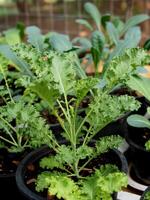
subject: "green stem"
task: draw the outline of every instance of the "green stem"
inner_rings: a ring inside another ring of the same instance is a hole
[[[89,116],[93,110],[94,109],[90,109],[90,110],[87,114],[83,121],[81,123],[79,127],[76,132],[76,136],[77,136],[81,129],[84,124]]]
[[[69,139],[70,137],[70,135],[64,125],[64,122],[58,114],[56,110],[54,110],[51,112],[55,115],[59,122],[61,126],[64,130],[66,133]]]
[[[16,145],[14,146],[18,146],[18,144],[15,140],[12,135],[6,127],[4,127],[6,131],[12,140],[14,142],[12,143]],[[0,117],[2,120],[3,121],[11,128],[12,128],[12,126],[4,119],[0,116]],[[15,128],[11,129],[13,130]],[[16,134],[16,129],[15,132]]]
[[[91,130],[93,127],[94,126],[90,126],[90,128],[89,128],[87,133],[85,137],[82,145],[84,146],[88,140],[89,135]]]
[[[8,92],[11,100],[14,104],[14,101],[11,94],[8,84],[6,77],[1,65],[0,64],[0,68],[4,78],[7,89]]]
[[[0,137],[1,139],[10,144],[14,146],[18,146],[18,144],[16,143],[14,143],[9,140],[8,140],[5,138],[1,136]]]
[[[87,161],[87,162],[82,165],[79,170],[79,173],[83,170],[88,163],[95,157],[95,155],[93,156],[88,160]]]
[[[0,119],[5,123],[16,133],[17,133],[16,129],[9,123],[2,117],[0,115]]]

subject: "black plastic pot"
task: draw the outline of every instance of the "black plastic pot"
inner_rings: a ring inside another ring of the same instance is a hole
[[[127,124],[127,122],[124,122],[124,130],[125,138],[127,142],[129,145],[128,153],[130,162],[132,165],[134,172],[137,177],[141,182],[149,185],[150,183],[150,152],[146,151],[144,145],[146,141],[144,140],[145,138],[143,137],[145,129],[132,127]]]
[[[16,182],[19,189],[23,196],[28,200],[46,200],[46,196],[45,198],[41,196],[37,193],[36,192],[31,190],[26,184],[26,180],[27,166],[38,162],[41,158],[50,154],[51,154],[52,151],[46,146],[44,146],[32,152],[25,157],[22,161],[18,167],[16,174]],[[115,162],[117,161],[117,164],[120,170],[126,173],[127,173],[128,169],[127,163],[126,159],[122,153],[115,149],[110,152],[112,155],[109,157]],[[114,193],[114,200],[116,199],[116,195]],[[111,163],[114,164],[116,164],[115,163]]]
[[[145,196],[149,191],[150,193],[150,186],[148,187],[147,188],[143,193],[140,199],[141,200],[145,200]],[[146,198],[146,200],[147,200],[147,199]]]

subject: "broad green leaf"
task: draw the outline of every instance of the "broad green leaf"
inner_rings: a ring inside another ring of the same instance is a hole
[[[129,41],[130,42],[130,46],[131,48],[136,47],[139,43],[141,39],[142,35],[140,27],[135,26],[137,27],[133,27],[128,30],[125,35],[125,41]]]
[[[49,39],[50,44],[54,50],[56,50],[60,52],[63,52],[71,50],[73,47],[71,42],[70,41],[68,36],[63,34],[55,33],[51,35]]]
[[[137,91],[143,95],[150,101],[150,80],[149,78],[141,77],[133,77],[133,75],[127,83],[128,86],[133,90]]]
[[[107,62],[108,62],[114,57],[121,55],[125,52],[127,48],[133,48],[137,47],[138,43],[139,44],[141,37],[141,32],[139,28],[137,27],[133,27],[135,28],[132,28],[126,33],[125,38],[124,40],[120,40],[117,45],[113,51],[110,55]]]
[[[66,95],[67,97],[68,92],[72,91],[73,87],[74,89],[75,79],[75,73],[73,67],[72,65],[71,67],[71,62],[67,62],[67,60],[64,60],[57,56],[55,56],[52,61],[52,72],[54,79],[54,81],[58,84],[57,86],[59,90],[60,93]]]
[[[77,19],[76,22],[80,24],[85,26],[87,28],[92,31],[93,29],[93,28],[87,20],[81,19]]]
[[[26,62],[18,57],[11,49],[8,45],[0,45],[0,53],[8,59],[12,61],[15,65],[19,67],[21,71],[30,76],[33,76],[32,72],[30,71],[29,66]]]
[[[41,31],[38,27],[34,26],[30,26],[26,28],[26,31],[28,39],[27,41],[37,49],[37,50],[42,52],[44,49],[44,41],[43,37],[41,33]]]
[[[30,86],[29,90],[33,91],[34,92],[42,99],[46,101],[49,105],[52,110],[53,108],[53,107],[56,101],[59,96],[59,91],[53,87],[49,87],[48,82],[43,80],[44,81],[38,82],[35,84],[31,86]]]
[[[75,44],[77,43],[82,45],[80,46],[86,49],[90,49],[92,45],[91,46],[91,41],[89,39],[82,37],[77,37],[73,39],[72,42],[74,44]]]
[[[84,7],[85,11],[89,14],[94,21],[96,25],[99,30],[101,29],[101,15],[98,9],[93,3],[88,2],[86,3],[85,3]]]
[[[107,21],[106,27],[108,35],[109,35],[110,41],[113,41],[114,44],[117,45],[119,40],[119,35],[117,30],[113,24],[114,23],[108,22]]]
[[[107,64],[115,57],[122,55],[125,51],[126,49],[130,47],[130,41],[128,40],[129,41],[121,40],[123,41],[119,41],[117,45],[114,49],[112,53],[110,55],[107,61]]]
[[[130,116],[127,118],[127,120],[128,124],[134,127],[143,128],[149,128],[150,130],[150,121],[143,116],[135,114]]]
[[[122,36],[128,29],[141,23],[145,21],[146,20],[150,19],[150,17],[148,15],[144,14],[141,14],[133,16],[127,20],[125,24],[123,29],[122,30],[120,35]]]
[[[18,29],[17,28],[13,28],[11,29],[6,30],[8,31],[4,31],[5,38],[7,43],[10,45],[12,45],[17,44],[21,42],[20,33]]]

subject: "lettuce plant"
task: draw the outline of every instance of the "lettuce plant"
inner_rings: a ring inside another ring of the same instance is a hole
[[[33,92],[45,101],[46,101],[53,114],[56,116],[63,130],[62,135],[66,141],[66,143],[61,145],[52,132],[49,133],[49,137],[50,141],[47,141],[47,145],[55,151],[51,156],[43,158],[40,163],[40,166],[47,170],[38,175],[36,186],[37,191],[42,191],[47,188],[50,195],[57,196],[58,199],[62,198],[67,200],[82,199],[100,199],[104,200],[112,199],[111,194],[121,189],[121,187],[127,185],[127,178],[124,173],[120,172],[118,168],[110,164],[89,169],[89,166],[95,158],[99,158],[102,154],[107,152],[108,150],[119,146],[122,140],[120,136],[115,135],[100,137],[92,146],[91,144],[93,137],[103,128],[111,122],[117,119],[127,112],[139,109],[140,103],[128,95],[118,96],[111,96],[109,93],[114,87],[120,83],[126,83],[131,75],[135,73],[138,64],[135,58],[139,52],[143,52],[139,60],[141,64],[146,60],[147,56],[142,50],[137,49],[127,50],[122,63],[120,58],[116,58],[112,61],[109,73],[106,71],[106,83],[104,87],[101,87],[102,83],[99,79],[92,77],[81,78],[76,75],[78,74],[74,64],[68,64],[65,54],[56,53],[50,60],[49,68],[51,75],[48,80],[46,76],[32,82],[26,92]],[[90,97],[90,101],[82,114],[79,111],[80,105],[87,96],[88,94]],[[87,176],[83,175],[85,171],[89,172]],[[48,56],[45,62],[49,62]],[[117,65],[121,64],[121,68]],[[123,68],[126,66],[128,70]]]

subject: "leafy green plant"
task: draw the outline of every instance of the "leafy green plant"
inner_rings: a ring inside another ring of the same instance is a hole
[[[48,125],[46,125],[44,120],[40,116],[40,115],[33,106],[28,103],[27,103],[22,99],[20,99],[19,102],[11,101],[9,103],[8,101],[6,105],[0,107],[0,114],[1,112],[0,121],[0,133],[1,131],[0,139],[1,147],[6,148],[8,151],[13,152],[22,152],[27,148],[35,148],[40,146],[43,144],[45,144],[48,139],[48,135],[49,129]]]
[[[73,42],[77,42],[82,44],[83,46],[83,50],[79,50],[79,52],[86,51],[88,47],[91,50],[92,61],[93,60],[95,68],[95,71],[98,72],[98,65],[101,60],[103,62],[106,67],[113,57],[123,54],[126,48],[132,48],[136,47],[139,43],[141,39],[141,31],[139,26],[136,26],[140,23],[144,21],[149,19],[149,16],[144,14],[137,15],[133,16],[126,21],[127,22],[122,21],[119,17],[112,16],[108,14],[104,15],[102,15],[98,9],[93,3],[88,2],[84,4],[84,8],[89,17],[94,23],[94,25],[91,24],[88,19],[78,19],[77,22],[78,23],[85,26],[87,28],[92,32],[90,40],[83,38],[83,42],[82,43],[82,38],[76,38]],[[88,46],[87,45],[88,42]]]
[[[128,84],[133,90],[137,90],[143,95],[150,101],[150,93],[149,88],[150,80],[149,78],[139,77],[133,77],[128,81]],[[134,127],[141,128],[146,128],[150,129],[150,122],[148,118],[146,117],[150,115],[150,108],[147,108],[147,116],[143,116],[138,114],[130,115],[127,119],[128,124]],[[149,140],[145,143],[145,147],[147,151],[150,151],[150,140]]]
[[[43,158],[40,163],[41,167],[47,170],[37,177],[36,187],[37,191],[43,191],[46,187],[50,195],[54,195],[58,198],[69,199],[100,199],[104,200],[112,199],[111,194],[121,189],[121,187],[127,185],[127,177],[114,166],[108,165],[92,168],[87,177],[83,175],[85,171],[89,169],[89,166],[95,158],[99,158],[102,154],[107,152],[108,150],[119,146],[122,140],[120,136],[114,135],[102,137],[97,140],[92,146],[91,143],[94,136],[107,125],[111,122],[117,119],[126,113],[126,112],[136,110],[141,104],[132,97],[126,95],[122,96],[111,96],[109,93],[117,84],[126,82],[136,69],[138,63],[135,58],[141,50],[137,49],[132,50],[128,50],[124,56],[123,63],[133,59],[131,63],[128,63],[130,70],[125,70],[121,77],[118,75],[121,58],[114,59],[111,64],[112,66],[119,62],[115,69],[110,67],[110,71],[106,73],[107,81],[105,87],[100,87],[102,80],[92,77],[86,77],[81,79],[78,75],[78,71],[76,70],[75,63],[68,65],[68,57],[63,53],[61,54],[55,53],[52,58],[47,57],[46,61],[52,64],[48,66],[51,73],[51,78],[43,77],[31,83],[25,93],[33,92],[45,101],[46,101],[51,111],[57,118],[63,130],[62,133],[62,137],[66,139],[66,144],[60,144],[55,137],[53,133],[49,134],[50,142],[47,142],[47,145],[55,151],[50,157]],[[90,92],[90,101],[82,114],[79,111],[80,105]],[[143,53],[138,61],[143,62],[147,59],[147,54]],[[65,61],[63,58],[65,55]]]

